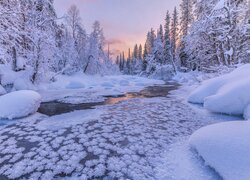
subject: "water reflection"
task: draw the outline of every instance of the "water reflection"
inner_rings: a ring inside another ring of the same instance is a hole
[[[53,102],[42,103],[39,109],[39,113],[45,114],[49,116],[57,115],[70,112],[77,110],[92,109],[96,107],[94,106],[107,105],[111,105],[119,103],[123,101],[124,101],[135,98],[145,98],[162,97],[166,97],[169,93],[171,91],[177,89],[179,85],[176,83],[168,83],[164,85],[162,85],[152,86],[148,87],[143,90],[139,92],[134,92],[126,93],[125,95],[115,96],[105,96],[106,100],[102,102],[98,102],[77,104],[63,103],[55,101]]]

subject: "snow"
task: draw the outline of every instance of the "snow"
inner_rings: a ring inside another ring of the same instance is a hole
[[[27,90],[22,90],[24,91],[20,91],[12,92],[2,96],[0,96],[0,119],[10,119],[21,118],[27,116],[36,112],[40,105],[41,100],[41,96],[37,93],[33,91]]]
[[[191,147],[195,149],[198,153],[205,161],[205,163],[213,168],[221,175],[223,179],[233,180],[236,179],[248,180],[250,176],[250,153],[249,151],[250,147],[250,143],[249,139],[250,135],[250,121],[241,122],[243,121],[235,121],[233,122],[229,122],[212,125],[205,127],[199,130],[192,135],[190,139],[190,143]]]
[[[67,113],[60,115],[50,117],[42,121],[37,124],[37,128],[40,130],[59,130],[64,128],[68,128],[72,126],[88,122],[92,120],[93,119],[97,119],[100,117],[101,111],[93,110],[84,110],[82,111],[76,111],[71,113]]]
[[[204,107],[209,110],[213,112],[224,113],[238,115],[242,115],[244,112],[244,110],[249,103],[250,105],[250,78],[248,77],[242,80],[240,79],[229,83],[220,88],[216,94],[205,98]]]
[[[88,111],[78,111],[54,117],[26,118],[17,122],[14,126],[6,126],[0,129],[0,157],[5,157],[3,166],[0,166],[0,175],[9,179],[25,177],[29,179],[33,177],[37,179],[45,177],[52,179],[62,174],[79,179],[84,176],[87,179],[104,178],[152,179],[156,179],[156,174],[155,167],[158,166],[159,159],[167,146],[176,141],[183,136],[188,136],[197,129],[209,123],[205,120],[201,121],[202,116],[194,119],[195,113],[191,108],[176,98],[150,98],[148,99],[131,99],[115,105],[101,106],[96,109]]]
[[[214,11],[219,10],[225,7],[225,0],[219,0],[219,1],[214,8]]]
[[[0,86],[0,96],[3,95],[7,93],[5,89],[1,86],[1,83]]]
[[[26,69],[27,70],[14,72],[9,64],[6,65],[0,64],[0,68],[1,84],[4,86],[9,86],[12,88],[12,84],[14,89],[9,89],[9,91],[15,90],[13,91],[20,90],[34,90],[35,88],[30,81],[30,77],[32,73],[33,69],[27,66]]]
[[[245,108],[244,113],[244,118],[248,120],[250,120],[250,104]]]
[[[75,75],[69,76],[60,75],[56,77],[56,81],[52,83],[48,84],[42,84],[38,87],[39,91],[43,98],[43,102],[53,101],[56,100],[62,102],[66,102],[76,104],[78,103],[97,102],[103,101],[103,96],[121,95],[130,92],[137,92],[144,89],[145,87],[155,85],[165,84],[165,82],[160,80],[156,80],[144,78],[136,76],[121,75],[113,76],[91,76],[80,73],[76,73]]]
[[[230,73],[213,79],[208,80],[203,82],[202,85],[192,92],[188,99],[189,102],[194,103],[204,103],[204,107],[211,111],[215,112],[231,114],[240,115],[244,114],[244,110],[249,103],[250,105],[250,96],[248,92],[250,91],[250,80],[249,76],[250,72],[250,64],[242,66]]]
[[[25,78],[18,78],[14,81],[14,85],[13,83],[14,90],[34,90],[35,88],[35,86],[31,83],[29,79]]]
[[[164,152],[163,157],[159,162],[159,164],[157,168],[156,169],[156,179],[161,180],[168,180],[168,179],[172,180],[176,179],[191,180],[195,179],[200,180],[198,179],[207,180],[214,180],[219,179],[217,174],[212,169],[207,166],[206,165],[205,167],[203,162],[196,153],[193,152],[188,143],[188,138],[185,138],[178,140],[178,142],[171,144],[169,148]]]

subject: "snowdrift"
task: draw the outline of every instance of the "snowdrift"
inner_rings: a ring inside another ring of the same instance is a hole
[[[245,109],[250,103],[250,76],[249,78],[250,70],[250,64],[241,67],[229,74],[206,81],[189,96],[188,102],[193,103],[204,103],[204,107],[209,110],[214,112],[230,114],[241,115],[244,113]]]
[[[10,119],[21,118],[27,116],[36,112],[40,105],[41,101],[41,96],[37,93],[33,91],[26,90],[22,90],[22,91],[11,92],[11,93],[1,96],[0,97],[0,119]]]
[[[194,148],[198,153],[205,161],[208,165],[215,169],[224,179],[231,180],[237,179],[248,180],[250,176],[250,143],[249,139],[250,135],[250,121],[236,121],[234,122],[229,122],[212,125],[203,128],[195,132],[191,137],[189,141],[192,148]]]

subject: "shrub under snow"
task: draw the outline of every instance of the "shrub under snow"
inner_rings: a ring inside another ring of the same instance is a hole
[[[190,139],[190,143],[191,147],[195,149],[198,153],[205,161],[208,165],[212,167],[225,179],[231,180],[238,179],[247,180],[250,176],[250,143],[249,139],[250,135],[250,121],[239,122],[241,121],[236,121],[234,122],[229,122],[212,125],[203,128],[197,131],[192,135]]]
[[[231,114],[243,114],[245,109],[250,103],[250,76],[249,78],[250,70],[250,64],[241,67],[229,74],[219,77],[206,81],[197,89],[189,96],[188,101],[192,103],[204,103],[204,107],[211,111],[215,112]]]
[[[36,112],[40,105],[41,101],[41,97],[37,92],[26,90],[22,90],[24,91],[20,91],[12,92],[8,94],[1,96],[0,97],[0,119],[8,119],[21,118],[27,116]]]

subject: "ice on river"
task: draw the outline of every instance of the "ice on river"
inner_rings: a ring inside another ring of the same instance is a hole
[[[165,149],[169,149],[171,144],[178,142],[180,138],[188,137],[196,130],[208,124],[213,123],[215,118],[204,119],[204,114],[196,112],[180,99],[172,97],[168,98],[132,99],[115,105],[101,106],[94,110],[80,111],[53,117],[51,118],[37,114],[25,119],[21,120],[14,125],[6,126],[0,128],[0,179],[8,178],[11,179],[18,178],[49,179],[57,177],[73,177],[83,179],[103,178],[107,177],[137,179],[155,179],[163,176],[171,171],[171,165],[162,167],[162,160],[166,159]],[[173,176],[178,178],[180,173],[174,173]],[[163,172],[159,174],[160,168],[163,168]]]

